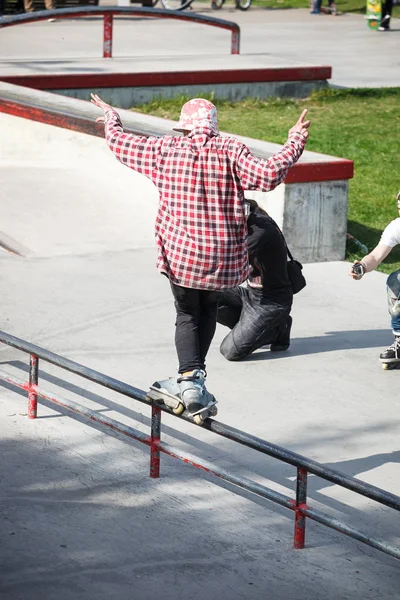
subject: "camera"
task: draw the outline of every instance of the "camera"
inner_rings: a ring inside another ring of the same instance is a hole
[[[358,276],[361,277],[364,275],[365,271],[365,270],[362,264],[361,263],[357,263],[352,265],[352,272]]]

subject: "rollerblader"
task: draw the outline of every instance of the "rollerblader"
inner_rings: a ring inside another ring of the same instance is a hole
[[[157,268],[169,279],[176,309],[175,342],[179,364],[176,383],[166,380],[155,382],[149,391],[149,399],[163,400],[176,411],[182,410],[181,404],[199,425],[216,411],[216,399],[206,388],[206,357],[216,329],[218,298],[220,290],[232,288],[244,281],[248,273],[246,216],[244,202],[244,189],[271,191],[284,180],[290,167],[300,158],[307,140],[310,121],[306,120],[306,109],[289,132],[288,139],[280,152],[266,160],[255,157],[245,145],[232,137],[223,137],[219,134],[216,107],[208,100],[197,98],[185,103],[175,130],[181,132],[184,136],[147,137],[125,133],[118,113],[93,93],[91,101],[105,113],[97,121],[105,122],[105,135],[108,146],[119,161],[149,178],[158,188],[160,198],[155,227],[158,252]]]
[[[386,370],[394,368],[400,364],[400,269],[388,275],[387,284],[387,297],[389,313],[391,317],[391,325],[394,338],[393,344],[380,354],[380,359],[383,369]],[[382,234],[379,244],[367,255],[360,261],[355,261],[350,271],[350,275],[354,280],[359,280],[368,272],[375,270],[380,263],[387,257],[393,248],[400,243],[400,218],[396,218],[387,226]],[[400,214],[400,191],[397,196],[397,208]]]

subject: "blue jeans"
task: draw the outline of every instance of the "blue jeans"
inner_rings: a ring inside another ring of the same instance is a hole
[[[391,324],[392,330],[395,335],[400,335],[400,270],[397,270],[389,275],[387,282],[387,297],[389,313],[391,317]]]

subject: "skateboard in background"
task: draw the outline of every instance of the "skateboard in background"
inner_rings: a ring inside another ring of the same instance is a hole
[[[371,29],[378,30],[381,24],[382,14],[382,3],[378,0],[367,0],[366,9],[366,13],[365,17],[367,21],[368,25]]]

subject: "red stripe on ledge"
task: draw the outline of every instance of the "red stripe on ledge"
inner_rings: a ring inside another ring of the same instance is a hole
[[[99,137],[104,137],[104,128],[102,124],[98,124],[93,120],[86,117],[81,117],[69,114],[32,106],[25,104],[0,98],[0,112],[27,119]],[[353,177],[353,162],[345,159],[339,159],[336,161],[332,161],[313,163],[300,163],[295,165],[289,172],[285,182],[289,184],[296,183],[300,183],[319,182],[337,180],[346,180]],[[127,128],[126,131],[134,134],[139,132]]]
[[[354,165],[353,161],[345,159],[338,159],[325,162],[311,163],[297,163],[289,172],[284,183],[300,183],[339,180],[345,180],[353,178],[354,172]]]
[[[309,67],[258,69],[247,69],[217,71],[138,73],[100,73],[92,74],[88,73],[70,74],[28,75],[3,76],[0,80],[8,83],[43,90],[101,88],[128,87],[163,86],[206,84],[213,84],[300,81],[326,80],[331,78],[332,68],[327,66]]]
[[[99,137],[104,137],[104,125],[97,123],[93,120],[86,118],[54,111],[47,109],[36,107],[10,100],[6,100],[0,97],[0,112],[6,113],[15,116],[71,130]]]

